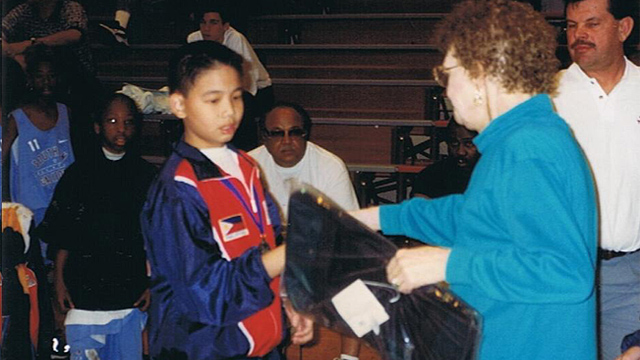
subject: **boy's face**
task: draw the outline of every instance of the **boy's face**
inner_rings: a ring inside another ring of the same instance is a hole
[[[102,146],[112,153],[120,154],[125,152],[127,145],[135,135],[136,129],[134,116],[127,105],[121,101],[115,101],[110,104],[102,118],[100,124],[94,124],[94,132],[101,137]]]
[[[221,18],[220,14],[216,12],[210,12],[204,14],[200,22],[200,30],[203,36],[203,40],[215,41],[219,43],[222,43],[224,39],[224,35],[225,31],[229,28],[229,23],[224,23]]]
[[[198,75],[194,83],[185,95],[177,91],[170,95],[170,104],[173,113],[184,121],[185,131],[184,139],[189,144],[199,149],[223,146],[232,139],[242,119],[244,108],[242,93],[242,85],[239,73],[232,67],[225,65],[221,65],[205,70]]]

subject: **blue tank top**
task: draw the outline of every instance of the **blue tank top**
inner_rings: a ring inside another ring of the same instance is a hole
[[[69,123],[67,108],[64,104],[57,103],[58,118],[55,126],[47,131],[43,131],[34,126],[22,109],[16,109],[11,114],[16,122],[18,135],[11,148],[10,186],[12,201],[23,204],[33,211],[36,226],[42,221],[45,212],[52,198],[55,187],[67,167],[75,161],[70,140]]]

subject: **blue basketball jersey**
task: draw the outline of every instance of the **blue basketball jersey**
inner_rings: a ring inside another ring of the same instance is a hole
[[[18,136],[12,146],[11,151],[10,186],[12,201],[23,204],[33,211],[35,224],[38,225],[42,220],[53,195],[56,185],[63,174],[65,169],[74,162],[74,157],[70,139],[68,114],[66,105],[57,103],[58,119],[56,125],[47,131],[43,131],[34,126],[22,109],[16,109],[11,113],[16,121]]]

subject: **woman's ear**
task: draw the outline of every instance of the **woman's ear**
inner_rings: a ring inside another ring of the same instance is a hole
[[[175,92],[169,95],[169,103],[172,113],[177,117],[181,119],[186,118],[185,105],[184,106],[185,101],[185,97],[179,92]]]
[[[98,123],[94,122],[94,131],[96,135],[100,135],[101,131],[100,123],[99,125]]]

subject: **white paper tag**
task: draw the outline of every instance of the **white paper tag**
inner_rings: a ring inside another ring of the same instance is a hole
[[[344,289],[332,298],[332,302],[340,315],[359,338],[373,330],[376,335],[379,334],[379,327],[389,319],[389,315],[371,291],[367,287],[362,280],[358,279]]]

